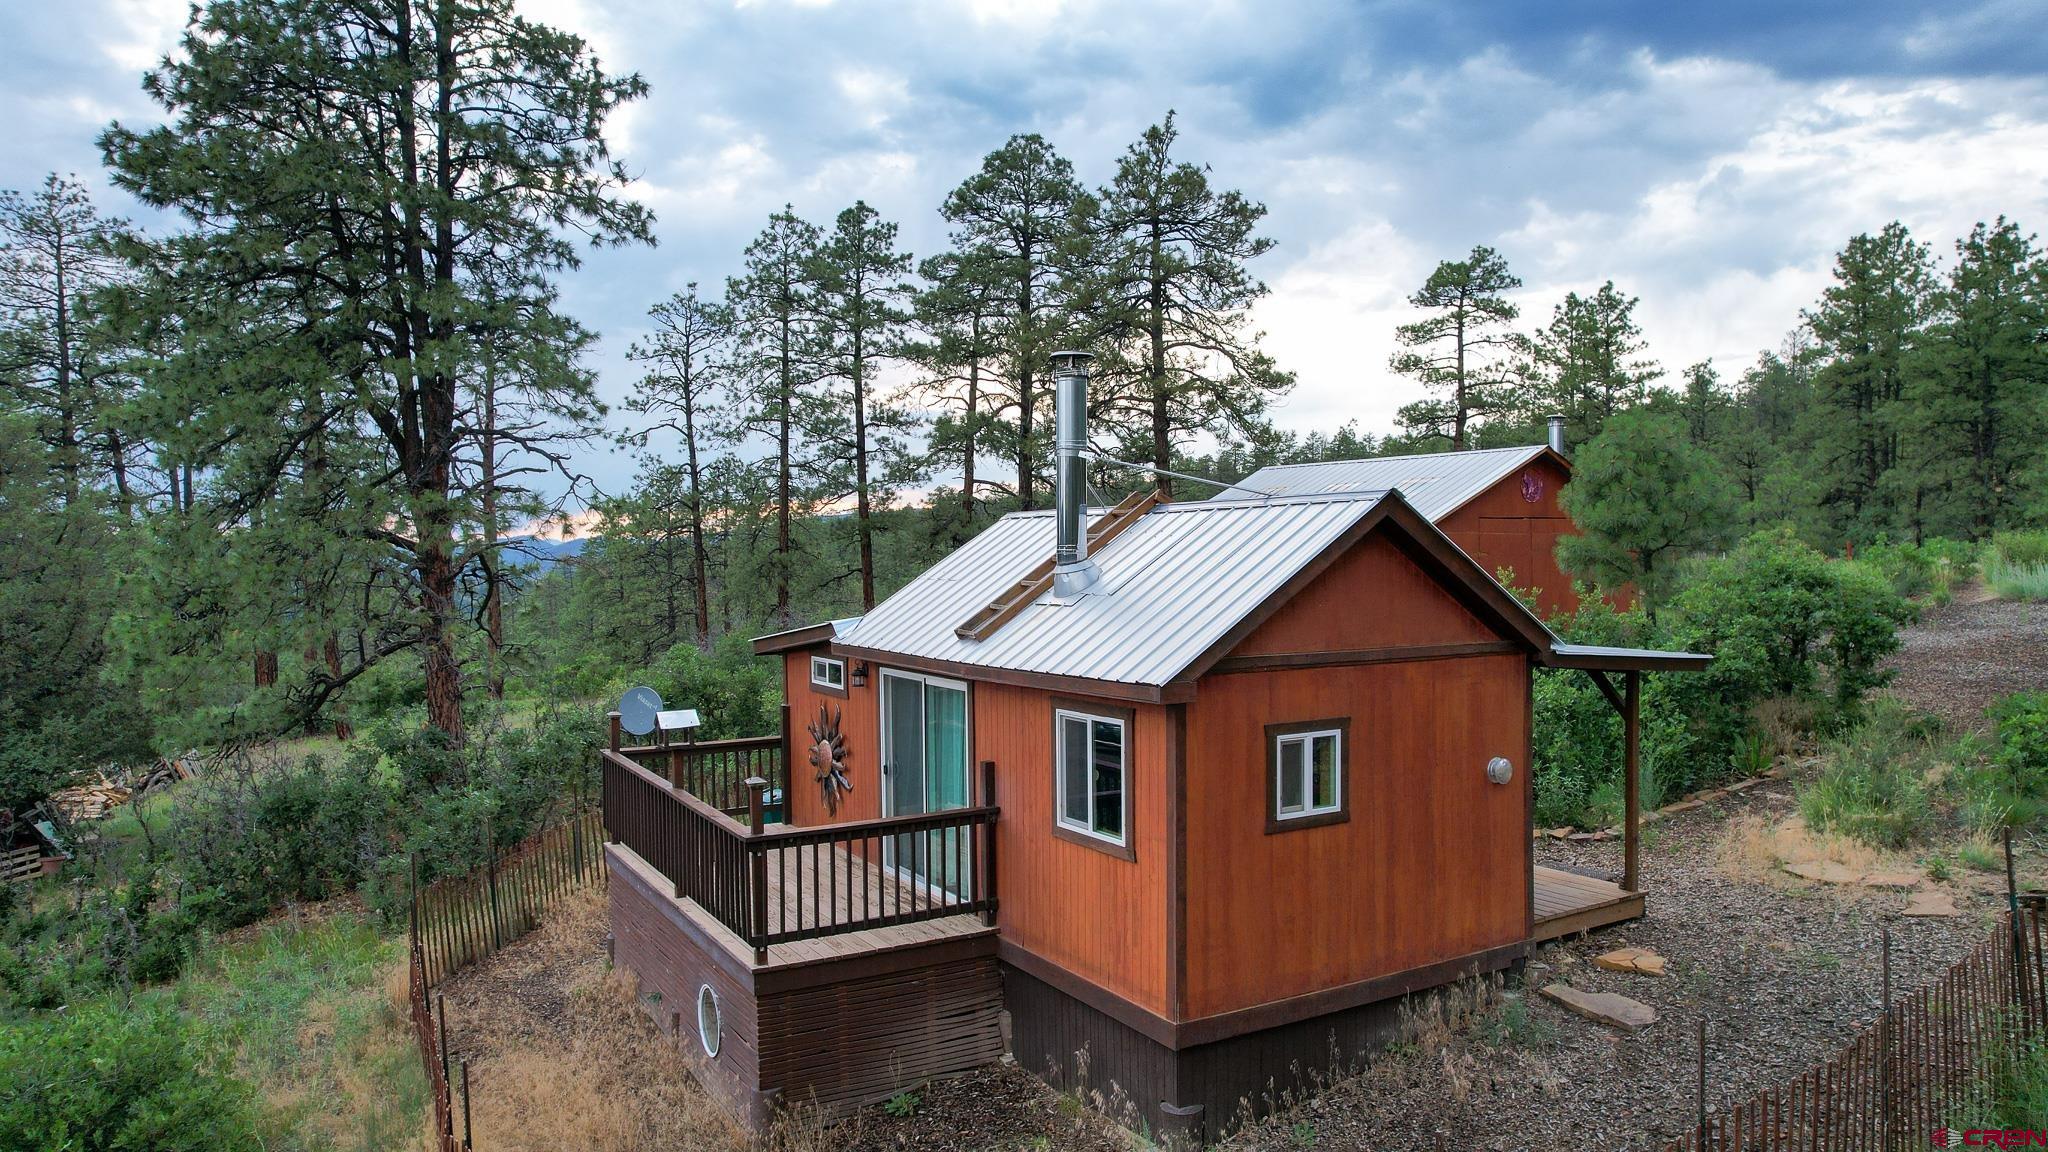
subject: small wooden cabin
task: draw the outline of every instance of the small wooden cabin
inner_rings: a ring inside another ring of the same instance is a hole
[[[1348,491],[1178,503],[1138,497],[1089,518],[1063,460],[1060,508],[1005,516],[864,616],[762,637],[755,650],[782,660],[788,704],[783,733],[757,741],[619,749],[604,754],[616,961],[639,977],[651,1012],[705,1059],[704,1081],[756,1122],[792,1100],[841,1110],[1011,1053],[1029,1071],[1125,1101],[1120,1119],[1213,1139],[1316,1071],[1380,1046],[1401,995],[1520,962],[1534,942],[1638,916],[1633,825],[1623,883],[1535,867],[1531,835],[1531,677],[1538,667],[1579,668],[1599,681],[1626,721],[1631,806],[1639,677],[1645,670],[1699,668],[1703,656],[1565,645],[1399,491]],[[785,795],[786,825],[765,820],[775,792]]]
[[[1571,465],[1559,449],[1550,444],[1264,467],[1213,498],[1221,500],[1258,499],[1257,494],[1290,495],[1395,489],[1490,574],[1511,570],[1516,588],[1533,589],[1540,613],[1546,617],[1575,610],[1579,602],[1570,581],[1557,564],[1555,550],[1558,539],[1577,531],[1559,503],[1559,494],[1571,478]]]

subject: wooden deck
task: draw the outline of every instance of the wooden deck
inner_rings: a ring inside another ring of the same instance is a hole
[[[912,910],[929,903],[928,895],[889,872],[838,849],[828,858],[812,852],[779,851],[770,856],[768,871],[772,923],[815,923],[828,894],[832,899],[834,914],[825,914],[824,923],[894,909]],[[995,934],[976,914],[945,915],[931,919],[770,945],[765,963],[756,963],[753,949],[742,938],[690,899],[673,900],[684,917],[737,961],[758,972],[778,971],[862,956],[916,948],[948,940]],[[624,846],[615,844],[617,859],[633,869],[647,885],[660,893],[673,888],[652,866]]]
[[[1644,895],[1639,892],[1629,892],[1613,882],[1537,865],[1534,869],[1535,924],[1532,940],[1539,943],[1638,918],[1644,914]]]

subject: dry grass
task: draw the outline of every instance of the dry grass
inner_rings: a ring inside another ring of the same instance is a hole
[[[1776,822],[1759,812],[1745,812],[1728,821],[1717,846],[1717,861],[1724,874],[1737,879],[1763,883],[1784,883],[1788,879],[1782,868],[1787,864],[1836,863],[1863,873],[1881,868],[1884,859],[1878,851],[1844,836],[1812,832],[1797,815]]]
[[[599,945],[607,923],[604,893],[595,889],[566,898],[535,933],[449,985],[448,1008],[456,1053],[469,1060],[475,1146],[495,1152],[650,1152],[680,1148],[708,1152],[810,1152],[838,1146],[846,1131],[829,1131],[798,1109],[758,1139],[741,1127],[694,1080],[692,1062],[639,1008],[630,974],[609,970]]]

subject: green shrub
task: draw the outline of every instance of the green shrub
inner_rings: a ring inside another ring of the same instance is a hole
[[[1955,583],[1968,577],[1975,568],[1976,547],[1967,542],[1934,537],[1921,543],[1894,544],[1881,539],[1858,550],[1858,559],[1876,569],[1899,595],[1908,597],[1929,596],[1939,602],[1945,602]]]
[[[1914,619],[1914,610],[1876,569],[1864,564],[1829,560],[1784,529],[1770,529],[1748,536],[1733,552],[1705,563],[1674,599],[1666,641],[1673,646],[1715,655],[1706,672],[1665,678],[1680,698],[1680,711],[1691,717],[1701,750],[1724,762],[1749,726],[1753,709],[1766,699],[1788,698],[1825,707],[1818,719],[1826,727],[1852,722],[1865,695],[1890,679],[1880,664],[1899,647],[1897,627]]]
[[[2008,531],[1995,534],[1991,540],[1991,551],[1993,556],[2010,564],[2031,565],[2048,565],[2048,531]]]
[[[1928,725],[1896,700],[1884,697],[1865,710],[1863,721],[1830,743],[1827,764],[1820,776],[1800,793],[1801,812],[1810,828],[1846,835],[1878,848],[1898,848],[1910,843],[1929,821],[1932,811],[1926,782],[1929,771],[1942,757]]]
[[[226,1074],[220,1055],[195,1028],[164,1009],[141,1005],[124,1007],[94,1002],[0,1026],[0,1148],[61,1149],[70,1152],[226,1152],[257,1147],[251,1089]]]
[[[704,740],[768,735],[779,731],[779,709],[782,702],[782,674],[779,662],[754,655],[749,640],[737,634],[727,634],[707,650],[690,641],[673,646],[651,668],[614,682],[606,695],[611,702],[631,683],[643,683],[655,689],[670,707],[697,709],[704,724],[697,735]]]
[[[1982,829],[2002,826],[2027,827],[2048,814],[2048,692],[2013,693],[1987,710],[1995,726],[1989,753],[1967,767],[1961,777],[1971,820]]]
[[[408,714],[372,726],[338,759],[245,756],[189,786],[173,816],[167,862],[184,885],[183,908],[201,924],[222,930],[254,921],[286,901],[320,901],[358,888],[370,906],[393,918],[404,910],[416,860],[420,882],[478,869],[494,849],[501,851],[595,796],[594,751],[603,729],[594,707],[543,710],[527,727],[479,724],[461,749]]]

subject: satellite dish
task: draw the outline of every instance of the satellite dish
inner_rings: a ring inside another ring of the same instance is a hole
[[[628,690],[623,694],[618,708],[621,728],[626,732],[636,736],[647,736],[656,730],[658,713],[663,709],[663,701],[657,692],[650,687],[640,686]]]

